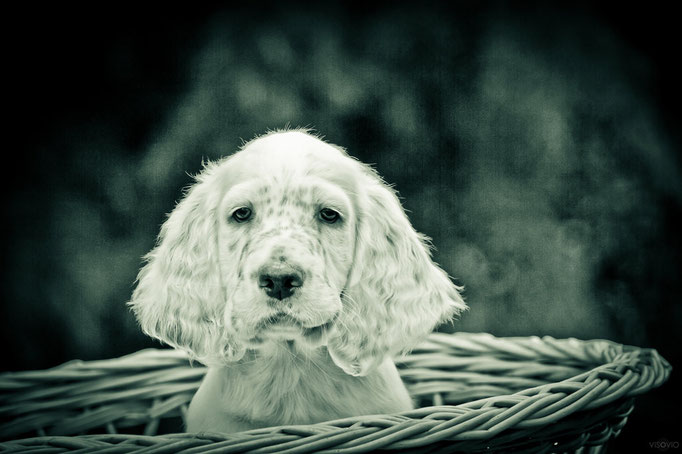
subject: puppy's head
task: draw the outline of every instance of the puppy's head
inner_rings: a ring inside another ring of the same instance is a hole
[[[364,375],[388,355],[410,348],[438,324],[466,307],[446,274],[432,262],[424,238],[414,231],[393,191],[370,168],[349,157],[344,151],[301,131],[272,133],[248,143],[241,151],[224,160],[208,165],[163,225],[156,248],[149,253],[130,303],[146,333],[187,352],[208,365],[238,360],[247,349],[257,349],[283,340],[294,341],[303,347],[314,348],[326,346],[333,360],[350,375]]]

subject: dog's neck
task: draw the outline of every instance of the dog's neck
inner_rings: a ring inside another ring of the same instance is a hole
[[[236,430],[285,424],[305,424],[363,414],[396,412],[409,409],[411,404],[392,361],[388,358],[373,372],[363,377],[355,377],[348,375],[334,363],[325,347],[309,348],[285,341],[268,343],[257,350],[248,351],[240,361],[221,367],[211,367],[203,384],[192,404],[194,408],[207,405],[201,401],[208,396],[221,396],[221,413],[212,416],[229,421]],[[362,407],[367,402],[367,408]]]
[[[270,341],[257,350],[248,350],[241,360],[225,368],[227,379],[234,383],[243,382],[252,385],[264,399],[273,404],[279,401],[286,402],[300,394],[313,394],[321,389],[318,385],[322,382],[339,384],[344,383],[350,386],[366,386],[367,377],[353,377],[345,374],[332,360],[325,346],[314,348],[291,341]]]

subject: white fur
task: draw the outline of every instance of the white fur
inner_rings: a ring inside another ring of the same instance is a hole
[[[301,130],[273,132],[250,142],[234,155],[207,166],[164,224],[156,247],[148,254],[130,304],[146,333],[184,351],[210,367],[205,379],[193,400],[188,415],[188,431],[232,432],[271,425],[303,424],[362,414],[390,413],[410,409],[412,404],[391,357],[412,348],[439,323],[447,320],[466,307],[448,276],[432,262],[426,240],[412,228],[396,196],[373,170],[347,155],[345,151]],[[282,301],[267,296],[257,281],[261,269],[298,270],[305,279],[303,285]],[[340,220],[329,225],[318,217],[324,207],[340,213]],[[250,207],[253,216],[245,222],[236,222],[232,215],[239,207]]]

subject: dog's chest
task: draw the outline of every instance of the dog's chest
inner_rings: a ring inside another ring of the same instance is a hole
[[[353,377],[346,374],[333,363],[326,353],[317,357],[304,357],[286,353],[274,356],[267,361],[263,358],[255,362],[224,370],[221,393],[223,397],[224,411],[231,416],[257,426],[263,426],[287,424],[305,424],[361,414],[385,412],[391,410],[395,411],[394,402],[386,402],[377,396],[386,395],[384,388],[389,384],[381,372],[369,377]]]
[[[354,377],[347,375],[331,361],[325,351],[325,356],[310,358],[287,354],[271,358],[269,362],[262,358],[222,368],[210,368],[205,379],[190,406],[188,417],[188,431],[201,431],[234,432],[262,427],[295,424],[307,424],[365,414],[391,413],[412,409],[411,401],[392,361],[387,360],[371,375],[364,377]]]
[[[288,355],[271,358],[265,367],[255,366],[249,369],[238,371],[228,382],[238,386],[233,389],[223,389],[231,402],[229,412],[256,422],[264,422],[268,425],[279,424],[303,424],[340,417],[351,416],[356,408],[349,408],[348,402],[357,402],[357,393],[364,388],[363,383],[367,379],[348,376],[335,366],[324,361],[312,361]]]

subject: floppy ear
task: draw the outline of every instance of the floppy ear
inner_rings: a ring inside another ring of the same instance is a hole
[[[328,340],[328,349],[334,362],[350,375],[365,375],[384,360],[386,356],[409,350],[430,333],[439,322],[445,321],[467,308],[451,279],[432,261],[426,238],[413,229],[396,195],[372,169],[364,168],[364,181],[359,188],[359,206],[354,265],[343,295],[344,310],[336,324],[337,330]]]
[[[217,246],[218,198],[220,193],[211,183],[211,170],[205,170],[197,179],[184,198],[175,208],[161,229],[156,247],[145,257],[146,263],[138,275],[138,284],[129,303],[145,333],[175,347],[186,351],[194,358],[206,364],[238,359],[243,353],[243,348],[233,340],[224,290],[220,275]]]

